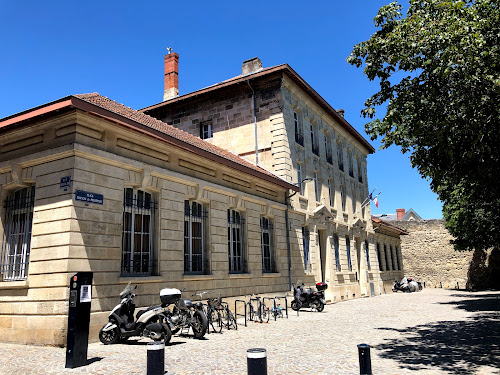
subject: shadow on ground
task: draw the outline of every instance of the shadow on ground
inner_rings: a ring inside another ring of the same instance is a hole
[[[374,347],[381,357],[390,359],[399,362],[401,367],[413,370],[421,370],[433,368],[443,370],[450,374],[473,374],[483,366],[488,366],[498,369],[500,361],[500,294],[492,294],[477,296],[471,294],[453,295],[462,299],[445,304],[455,304],[458,308],[477,313],[467,320],[461,321],[444,321],[402,329],[384,328],[379,329],[399,332],[401,336]]]

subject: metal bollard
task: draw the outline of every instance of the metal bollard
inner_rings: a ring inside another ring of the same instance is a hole
[[[247,349],[247,375],[267,375],[267,356],[266,349],[262,348]]]
[[[370,352],[370,345],[366,344],[359,344],[358,346],[357,344],[359,357],[360,371],[360,375],[372,375],[371,361]]]
[[[442,288],[442,282],[440,282],[440,288]]]
[[[157,341],[151,342],[147,344],[147,375],[165,375],[164,366],[164,360],[165,346],[164,342]]]
[[[459,282],[457,282],[457,286],[456,288],[458,291],[459,287]]]

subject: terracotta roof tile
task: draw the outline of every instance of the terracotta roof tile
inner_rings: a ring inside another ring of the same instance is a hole
[[[97,93],[91,93],[87,94],[78,94],[73,96],[77,98],[94,105],[117,114],[131,120],[161,132],[181,141],[238,164],[283,181],[280,177],[267,170],[262,168],[243,158],[229,151],[214,145],[179,129],[165,123],[150,116],[119,103]]]

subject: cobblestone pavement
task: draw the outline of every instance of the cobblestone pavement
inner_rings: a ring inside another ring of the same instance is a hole
[[[165,367],[169,375],[198,374],[246,374],[246,349],[262,347],[267,349],[268,374],[359,374],[357,344],[366,343],[371,345],[372,368],[374,374],[408,374],[418,372],[424,374],[500,374],[500,292],[471,293],[457,290],[425,289],[421,292],[409,294],[398,293],[347,301],[327,306],[323,313],[302,311],[299,316],[290,310],[290,317],[266,324],[250,323],[248,327],[240,325],[238,330],[208,335],[206,340],[195,340],[190,337],[173,336],[172,344],[165,348]],[[0,374],[146,374],[146,346],[148,339],[124,344],[105,346],[99,343],[90,344],[88,350],[89,365],[75,369],[65,369],[65,348],[27,346],[1,343]]]

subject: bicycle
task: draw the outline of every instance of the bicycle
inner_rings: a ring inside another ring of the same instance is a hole
[[[269,321],[269,309],[267,306],[263,305],[261,301],[261,297],[254,294],[250,295],[245,295],[250,298],[247,303],[249,314],[249,321],[257,321],[261,323]],[[257,310],[253,305],[252,301],[257,301]],[[258,320],[254,319],[258,317]]]
[[[207,304],[203,304],[203,310],[207,318],[208,322],[208,328],[207,333],[210,333],[210,327],[212,327],[212,332],[220,333],[222,329],[220,322],[220,315],[216,309],[217,302],[212,300],[218,300],[209,298],[207,300]],[[202,291],[193,294],[192,296],[198,296],[201,302],[203,295],[211,293],[210,291]],[[214,323],[217,323],[217,329],[214,325]]]
[[[278,304],[274,303],[272,308],[271,311],[272,316],[276,319],[277,318],[283,318],[283,308]]]

